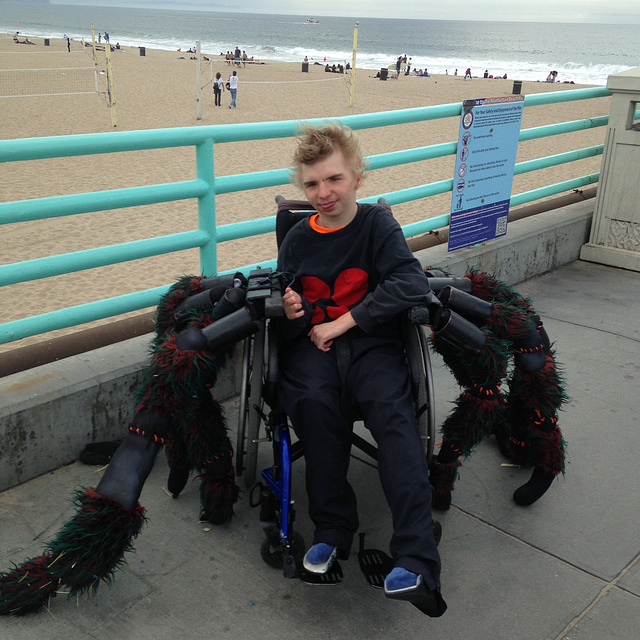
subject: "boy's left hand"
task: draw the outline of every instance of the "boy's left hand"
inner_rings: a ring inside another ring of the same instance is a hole
[[[313,326],[308,335],[317,348],[323,351],[329,351],[334,339],[343,334],[351,328],[357,325],[350,312],[348,312],[337,319],[333,321]]]

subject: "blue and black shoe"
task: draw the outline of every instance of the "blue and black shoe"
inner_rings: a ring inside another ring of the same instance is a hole
[[[324,574],[328,572],[336,558],[337,554],[337,547],[324,543],[316,543],[307,552],[303,560],[303,565],[306,570],[312,573],[319,574]]]
[[[422,576],[411,572],[401,567],[395,567],[385,579],[384,588],[385,596],[391,599],[407,601],[414,605],[422,612],[431,617],[439,617],[446,611],[447,605],[438,590],[429,590],[425,584]]]

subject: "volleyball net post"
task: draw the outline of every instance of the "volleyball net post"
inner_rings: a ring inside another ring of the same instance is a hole
[[[349,107],[353,106],[354,92],[355,86],[356,64],[357,41],[358,35],[358,28],[359,22],[356,22],[354,27],[353,46],[352,64],[351,68],[350,79],[350,94]]]
[[[113,85],[113,74],[111,62],[111,46],[108,40],[105,43],[105,52],[107,76],[107,83],[109,104],[112,126],[117,127],[115,111],[115,101]]]
[[[91,26],[92,40],[92,47],[93,59],[94,65],[97,71],[98,66],[98,62],[97,57],[95,42],[95,32],[94,25],[92,22]]]
[[[197,93],[196,97],[197,109],[197,120],[202,120],[202,98],[201,75],[201,64],[200,45],[200,41],[196,41],[196,81]]]

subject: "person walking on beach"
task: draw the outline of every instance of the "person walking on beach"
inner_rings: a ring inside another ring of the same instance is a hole
[[[231,94],[231,102],[228,109],[236,108],[236,100],[238,81],[237,72],[234,70],[232,74],[228,80],[229,87],[228,87]]]
[[[217,71],[213,86],[214,98],[214,102],[215,106],[221,106],[221,94],[224,90],[224,84],[221,78],[221,73]]]
[[[402,62],[402,56],[399,56],[396,63],[396,79],[398,79],[400,75],[400,71]]]

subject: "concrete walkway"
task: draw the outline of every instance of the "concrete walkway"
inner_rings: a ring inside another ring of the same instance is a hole
[[[568,445],[567,471],[540,501],[527,509],[514,505],[511,492],[529,478],[529,472],[504,466],[493,439],[483,442],[462,467],[450,511],[437,517],[442,522],[443,594],[450,608],[441,619],[429,619],[408,604],[389,601],[365,583],[354,556],[343,564],[345,583],[334,587],[311,587],[285,577],[262,562],[259,551],[263,535],[245,491],[230,525],[213,528],[197,522],[199,501],[197,481],[191,482],[177,501],[163,491],[168,467],[161,455],[140,497],[150,519],[110,589],[104,584],[96,595],[69,602],[63,594],[52,600],[50,611],[23,618],[0,618],[0,636],[3,640],[117,638],[125,640],[260,639],[422,638],[432,640],[636,640],[640,629],[640,484],[637,471],[640,452],[640,274],[576,261],[553,272],[518,285],[517,290],[531,298],[555,346],[571,400],[559,420]],[[0,493],[0,571],[38,554],[71,515],[70,495],[76,488],[97,485],[99,470],[76,463]],[[373,467],[354,458],[351,475],[360,500],[361,528],[367,532],[367,546],[385,549],[390,535],[389,515]],[[447,369],[434,358],[434,375],[440,423],[460,392]],[[310,531],[299,463],[294,478],[298,510],[297,528],[310,540]],[[227,404],[230,426],[235,424],[234,403]],[[262,466],[268,465],[268,447],[264,446]]]

